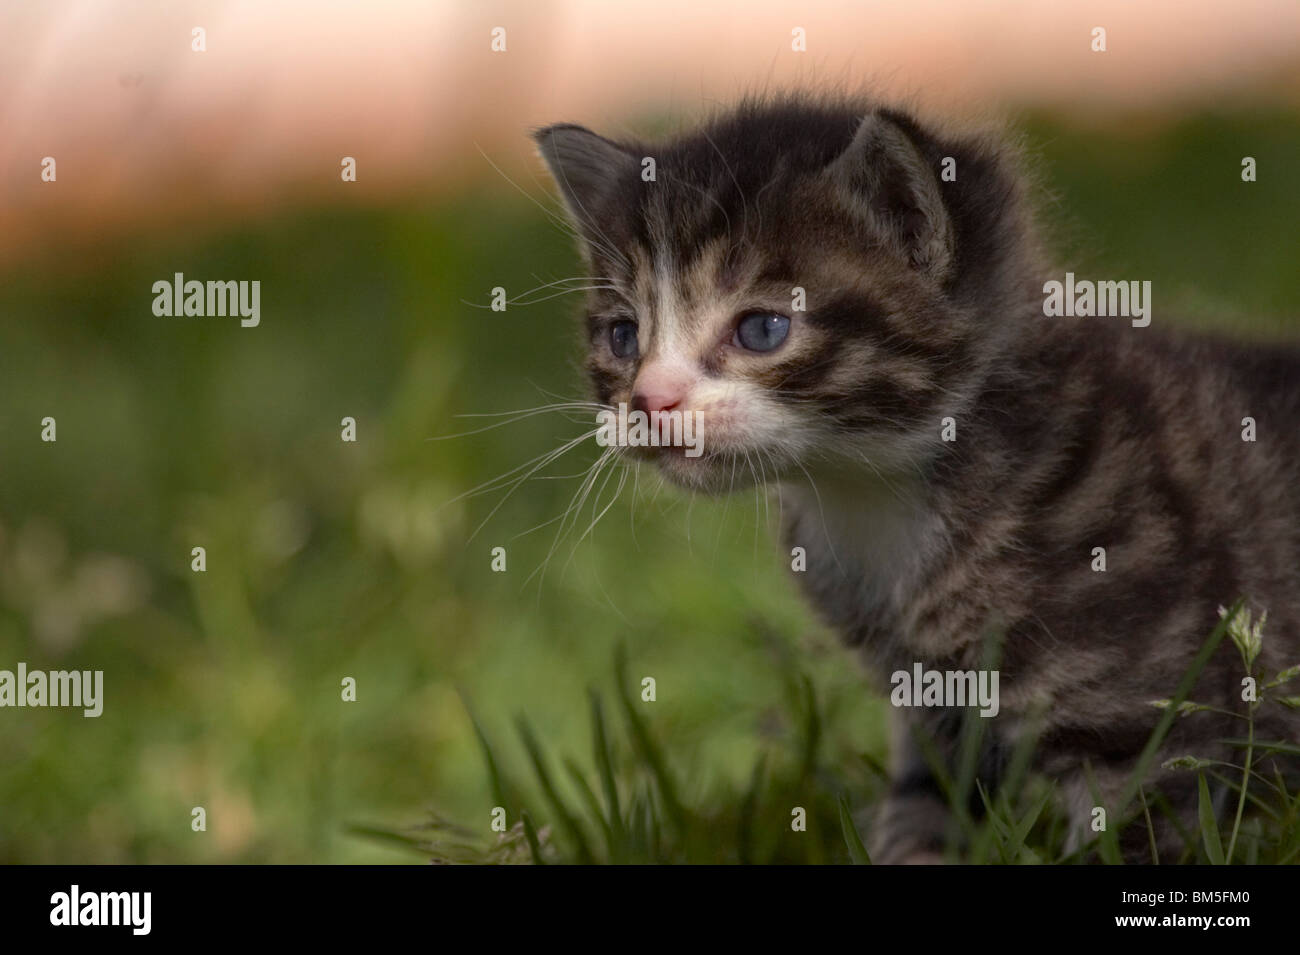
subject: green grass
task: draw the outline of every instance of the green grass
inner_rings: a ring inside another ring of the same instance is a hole
[[[428,441],[482,424],[456,415],[506,411],[581,392],[572,298],[496,313],[466,307],[497,285],[516,290],[577,273],[573,249],[505,183],[492,181],[451,201],[417,200],[393,209],[307,209],[216,235],[145,235],[107,245],[89,260],[55,256],[31,262],[0,281],[0,667],[103,669],[106,701],[99,720],[47,708],[0,712],[0,862],[424,862],[434,850],[450,858],[846,862],[856,857],[887,754],[884,701],[869,694],[853,662],[800,604],[754,498],[708,501],[630,488],[583,543],[559,548],[543,580],[525,581],[549,553],[552,528],[521,534],[561,513],[577,481],[529,481],[486,521],[499,496],[454,499],[576,433],[581,424],[549,416],[451,441]],[[1295,333],[1300,306],[1300,195],[1281,169],[1300,149],[1300,125],[1293,116],[1201,117],[1154,134],[1070,129],[1043,117],[1029,123],[1057,203],[1048,212],[1087,271],[1154,281],[1156,319],[1255,334]],[[1026,775],[1017,791],[983,793],[994,811],[966,834],[990,861],[1052,861],[1064,837],[1042,782]],[[263,282],[262,326],[153,317],[151,283],[179,271],[198,278],[256,278]],[[1274,807],[1278,827],[1256,829],[1250,809],[1270,791],[1252,775],[1206,767],[1208,781],[1249,780],[1240,823],[1222,819],[1222,850],[1235,861],[1295,860],[1295,796]],[[574,474],[592,461],[585,445],[550,473]],[[1239,183],[1239,156],[1259,158],[1260,182]],[[58,418],[58,443],[39,442],[40,420]],[[207,547],[208,572],[190,572],[190,548]],[[358,443],[338,439],[343,416],[358,419]],[[490,571],[493,546],[508,547],[508,572]],[[493,807],[506,809],[507,839],[491,830]],[[192,807],[208,810],[207,832],[190,830]],[[340,700],[340,680],[357,679],[357,703]],[[643,678],[656,680],[656,701],[640,700]],[[806,809],[806,832],[790,829],[795,807]],[[980,782],[966,774],[953,785],[972,793]],[[411,830],[432,809],[435,829]]]
[[[869,757],[831,762],[822,759],[819,707],[810,680],[797,676],[788,688],[789,725],[803,728],[780,739],[757,759],[747,785],[695,788],[693,798],[682,800],[684,774],[670,764],[632,687],[621,647],[612,677],[624,727],[623,745],[616,745],[599,693],[591,691],[591,763],[585,766],[568,755],[562,760],[577,796],[567,801],[553,782],[550,757],[524,716],[516,724],[531,770],[518,779],[504,771],[494,743],[479,730],[479,740],[499,815],[494,836],[438,817],[404,832],[370,832],[371,837],[400,841],[440,863],[630,864],[647,863],[806,864],[871,862],[852,808],[855,801],[868,807],[881,791],[885,772]],[[940,763],[934,766],[957,824],[944,854],[947,861],[976,864],[1121,864],[1120,837],[1131,826],[1145,831],[1154,863],[1159,863],[1152,813],[1143,784],[1173,721],[1213,708],[1187,700],[1187,693],[1226,634],[1240,649],[1244,672],[1251,675],[1255,657],[1246,647],[1251,621],[1238,602],[1209,636],[1170,699],[1151,701],[1164,711],[1119,797],[1108,803],[1093,784],[1094,804],[1106,810],[1106,825],[1080,845],[1069,837],[1071,826],[1051,782],[1025,773],[1031,746],[1021,747],[994,793],[973,773],[955,780]],[[1199,828],[1186,834],[1182,853],[1164,862],[1230,865],[1240,836],[1246,863],[1289,863],[1300,853],[1300,792],[1290,793],[1281,773],[1271,780],[1252,769],[1254,715],[1259,705],[1296,705],[1283,688],[1300,679],[1300,665],[1268,678],[1260,698],[1238,716],[1248,724],[1244,766],[1187,755],[1167,761],[1164,768],[1197,772]],[[1213,765],[1241,770],[1239,784],[1214,773],[1216,780],[1240,794],[1228,834],[1215,809],[1205,768]],[[957,762],[973,765],[980,737],[970,732]],[[972,786],[984,807],[979,816],[968,811]],[[1243,810],[1249,795],[1256,810],[1243,828]],[[1268,743],[1262,749],[1297,750],[1289,745]],[[553,821],[538,828],[535,819]]]

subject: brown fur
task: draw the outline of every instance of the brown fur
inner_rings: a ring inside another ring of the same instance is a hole
[[[643,364],[670,359],[688,363],[698,376],[698,405],[714,414],[713,451],[693,463],[661,454],[665,473],[685,486],[723,492],[735,484],[738,456],[763,462],[763,479],[782,482],[786,545],[806,548],[809,564],[798,580],[819,612],[883,676],[921,661],[929,669],[979,669],[991,635],[1000,635],[1001,711],[988,728],[980,776],[990,786],[1023,733],[1036,735],[1035,766],[1058,781],[1084,838],[1092,805],[1084,769],[1094,773],[1104,804],[1115,798],[1160,715],[1149,701],[1170,696],[1225,605],[1240,597],[1269,614],[1260,673],[1300,663],[1300,357],[1295,350],[1176,335],[1116,318],[1047,318],[1043,312],[1043,283],[1064,273],[1043,266],[1016,159],[993,139],[935,133],[905,114],[860,101],[792,99],[747,103],[668,144],[612,143],[576,126],[549,127],[537,137],[580,234],[590,267],[614,288],[592,291],[587,312],[590,376],[601,402],[630,401]],[[892,793],[878,815],[874,845],[882,862],[930,857],[944,845],[946,806],[914,739],[918,731],[951,757],[961,713],[900,709]],[[1234,720],[1207,714],[1177,721],[1160,756],[1228,757],[1216,739],[1238,733]],[[751,353],[725,344],[737,317],[754,308],[791,315],[790,338],[771,353]],[[1193,689],[1192,698],[1240,712],[1241,660],[1225,640]],[[1149,780],[1186,819],[1195,803],[1185,777],[1157,771]],[[636,321],[641,353],[617,360],[605,344],[612,321]],[[1261,710],[1260,736],[1296,740],[1297,722]],[[1258,441],[1241,440],[1242,417],[1257,420]],[[944,157],[956,159],[956,182],[938,177]],[[795,286],[806,291],[806,312],[790,312]],[[1091,568],[1093,547],[1106,548],[1106,572]],[[956,421],[957,440],[939,440],[945,417]],[[655,182],[640,177],[644,156],[656,160]],[[1166,854],[1178,844],[1173,828],[1158,833]]]

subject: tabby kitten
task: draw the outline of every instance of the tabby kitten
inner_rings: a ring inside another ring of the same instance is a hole
[[[667,477],[685,488],[724,493],[751,479],[780,485],[785,545],[806,551],[806,570],[795,575],[816,609],[877,674],[986,668],[991,635],[999,635],[1000,710],[986,724],[978,777],[990,790],[1020,741],[1031,733],[1034,767],[1058,782],[1081,841],[1090,837],[1094,805],[1113,807],[1161,713],[1150,701],[1170,697],[1226,606],[1241,596],[1269,618],[1258,674],[1300,661],[1300,352],[1173,335],[1117,318],[1046,318],[1044,284],[1063,273],[1045,268],[1027,207],[1027,188],[1013,156],[993,138],[947,134],[869,101],[790,98],[746,102],[689,134],[661,144],[606,139],[578,125],[560,124],[536,132],[539,150],[560,188],[591,274],[602,279],[586,305],[587,367],[599,401],[651,412],[694,411],[702,423],[705,453],[689,458],[678,448],[647,449]],[[921,743],[952,760],[964,710],[898,706],[891,789],[872,827],[873,856],[881,862],[932,861],[944,847],[949,812]],[[1241,723],[1227,716],[1200,713],[1175,722],[1146,785],[1149,802],[1157,790],[1173,811],[1154,820],[1161,861],[1178,859],[1177,816],[1194,828],[1195,774],[1162,771],[1160,762],[1184,754],[1229,759],[1221,739],[1241,735]],[[1225,639],[1199,677],[1190,698],[1243,713],[1241,658]],[[1297,740],[1300,728],[1270,710],[1260,708],[1259,738]],[[1125,828],[1125,851],[1149,862],[1146,828]],[[1258,440],[1243,441],[1244,417],[1254,418]]]

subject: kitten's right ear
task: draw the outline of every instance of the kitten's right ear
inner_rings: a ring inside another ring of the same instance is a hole
[[[864,116],[849,147],[827,169],[850,209],[874,224],[877,230],[891,237],[913,265],[943,282],[951,275],[955,256],[953,227],[940,190],[936,171],[931,168],[918,145],[897,118],[884,110]]]
[[[620,187],[636,176],[639,167],[637,157],[622,147],[581,126],[573,124],[557,124],[535,131],[533,136],[541,156],[559,187],[571,220],[583,235],[589,238],[600,235],[605,226],[609,203]]]

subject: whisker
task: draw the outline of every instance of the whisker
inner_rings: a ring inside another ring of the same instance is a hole
[[[513,475],[529,467],[536,462],[550,456],[558,456],[586,438],[599,433],[599,428],[590,431],[570,441],[558,449],[551,449],[459,495],[440,506],[439,510],[466,498],[489,492],[504,483]]]
[[[826,543],[835,562],[842,574],[846,572],[835,551],[827,523],[821,495],[811,475],[803,464],[795,457],[793,461],[800,469],[808,480],[816,498]]]
[[[600,472],[618,450],[617,446],[610,446],[602,453],[587,471],[587,476],[581,484],[563,513],[560,525],[544,560],[524,581],[525,588],[535,575],[541,574],[538,581],[539,593],[548,566],[571,523],[576,522],[576,515],[580,513],[592,486],[599,477]]]
[[[493,161],[476,141],[475,147],[494,170],[508,183],[542,211],[547,216],[548,220],[564,234],[580,244],[584,241],[594,248],[600,251],[612,260],[620,260],[623,266],[629,273],[633,272],[632,266],[626,257],[608,243],[608,239],[601,234],[602,238],[580,235],[564,215],[544,205],[531,194],[520,186]]]
[[[514,299],[507,299],[505,303],[507,307],[529,306],[537,304],[575,292],[602,290],[620,291],[619,287],[611,285],[595,285],[589,286],[568,288],[542,297],[525,300],[521,297]],[[484,304],[472,302],[461,298],[460,303],[475,309],[498,311],[490,304]]]
[[[743,214],[742,227],[742,233],[738,245],[749,246],[748,235],[748,212],[749,208],[748,201],[731,166],[726,157],[706,130],[701,132],[722,161],[724,167],[731,179],[742,201]]]
[[[612,251],[614,256],[618,258],[629,272],[633,272],[632,263],[617,248],[596,222],[594,218],[577,197],[577,192],[573,190],[562,165],[558,169],[560,176],[564,178],[565,192],[571,198],[577,209],[569,209],[574,216],[582,220],[589,230],[594,231],[604,245],[606,251]]]
[[[632,467],[633,475],[632,505],[629,509],[629,531],[635,548],[640,551],[639,542],[636,535],[635,520],[635,516],[640,493],[639,488],[639,477],[641,469],[640,462],[634,462]]]
[[[455,417],[496,417],[506,415],[514,415],[508,420],[493,423],[480,428],[455,434],[426,438],[425,441],[438,441],[471,436],[522,421],[540,414],[553,412],[587,410],[591,411],[614,410],[599,404],[571,403],[569,404],[560,404],[509,412],[491,413],[475,413],[459,414]]]
[[[471,535],[469,541],[473,540],[486,524],[522,484],[538,470],[544,467],[577,445],[598,433],[600,429],[596,429],[589,433],[581,435],[544,456],[540,462],[520,478],[514,481],[507,492],[496,504]]]
[[[570,555],[565,565],[566,570],[576,554],[578,546],[591,534],[598,523],[618,500],[625,485],[627,476],[627,469],[623,467],[619,482],[609,502],[599,513],[595,515],[586,529],[573,544]],[[596,492],[593,505],[593,513],[599,504],[600,498],[614,471],[614,467],[609,467],[600,490]]]

